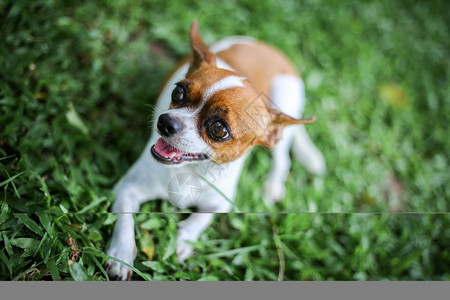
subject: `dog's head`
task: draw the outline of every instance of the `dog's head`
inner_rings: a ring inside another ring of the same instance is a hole
[[[235,160],[249,151],[254,145],[260,145],[270,148],[276,144],[281,138],[283,128],[288,125],[314,122],[312,120],[300,120],[292,118],[270,107],[245,78],[236,73],[216,67],[216,56],[211,53],[202,40],[198,28],[197,20],[191,24],[190,38],[193,54],[192,60],[185,79],[177,83],[172,93],[172,100],[169,109],[159,116],[157,124],[158,133],[162,136],[151,149],[151,153],[156,160],[164,164],[173,165],[205,161],[212,161],[218,164],[226,163]]]

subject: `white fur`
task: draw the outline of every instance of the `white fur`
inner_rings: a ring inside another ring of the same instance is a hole
[[[319,175],[323,175],[326,171],[326,167],[325,160],[322,154],[313,143],[309,137],[304,126],[300,126],[294,133],[293,146],[293,152],[300,163],[302,163],[308,171],[314,174]]]
[[[197,121],[198,111],[185,108],[179,108],[177,109],[172,109],[165,112],[172,117],[176,118],[183,123],[183,130],[175,135],[169,136],[164,138],[167,142],[176,148],[189,153],[205,153],[212,154],[212,149],[200,136],[197,129]]]
[[[304,84],[301,78],[297,76],[288,74],[275,75],[272,81],[270,95],[271,106],[276,109],[292,117],[296,118],[300,118],[303,112],[305,101]]]
[[[236,44],[243,44],[250,45],[255,43],[255,39],[247,36],[230,36],[218,41],[211,46],[209,50],[213,53],[216,53],[227,50]]]
[[[244,85],[242,81],[245,80],[245,77],[241,77],[232,75],[224,78],[220,80],[211,86],[206,89],[202,99],[203,104],[205,103],[216,93],[223,90],[238,87],[244,87]]]
[[[235,197],[238,180],[247,154],[234,161],[220,165],[215,164],[209,161],[200,162],[196,164],[183,164],[178,168],[167,168],[153,159],[150,153],[150,148],[160,136],[156,133],[156,126],[153,126],[152,135],[140,157],[115,187],[116,197],[112,212],[119,214],[114,229],[112,238],[107,255],[121,259],[132,266],[135,255],[136,247],[134,237],[134,221],[132,213],[138,212],[140,204],[145,201],[156,199],[168,199],[167,185],[170,180],[179,173],[191,173],[198,174],[208,182],[201,181],[202,194],[195,204],[198,212],[193,214],[181,223],[178,231],[177,250],[178,259],[181,263],[192,254],[193,250],[192,242],[197,241],[200,235],[211,223],[214,213],[224,213],[230,211]],[[274,160],[266,189],[270,191],[268,196],[272,201],[284,197],[284,181],[290,166],[289,155],[289,149],[293,139],[302,156],[314,160],[313,169],[320,170],[324,168],[323,157],[310,141],[304,129],[292,127],[285,130],[285,138],[274,148],[273,153]],[[294,117],[300,117],[304,104],[304,94],[303,83],[298,77],[287,75],[280,75],[273,79],[271,97],[275,107]],[[161,113],[169,107],[174,84],[184,78],[188,68],[187,64],[180,67],[168,81],[158,99],[154,124]],[[197,150],[205,147],[194,133],[193,126],[196,114],[192,111],[186,110],[177,110],[178,117],[183,118],[183,122],[187,122],[190,133],[183,139],[192,141],[192,143],[184,145],[182,150],[189,149]],[[131,271],[128,267],[113,260],[107,260],[108,274],[114,279],[125,280]],[[219,90],[241,86],[243,80],[239,77],[232,77],[210,87],[209,97]],[[243,44],[243,39],[236,39],[225,39],[213,46],[214,51],[220,51],[228,48],[238,41]],[[217,58],[217,67],[232,70],[225,62]]]

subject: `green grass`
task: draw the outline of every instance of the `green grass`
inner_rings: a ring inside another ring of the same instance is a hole
[[[174,253],[177,220],[185,216],[173,213],[136,215],[138,252],[133,279],[178,280],[450,280],[450,216],[443,214],[387,214],[392,211],[433,213],[449,211],[450,203],[448,126],[450,119],[449,50],[450,6],[447,1],[378,1],[371,3],[348,1],[262,1],[216,3],[205,1],[101,1],[82,3],[75,1],[0,1],[0,280],[107,280],[102,264],[115,216],[108,213],[113,200],[112,187],[142,151],[150,132],[151,109],[162,81],[179,59],[189,52],[188,29],[192,20],[198,18],[205,42],[209,44],[227,35],[248,35],[273,44],[287,54],[305,79],[308,99],[305,115],[316,115],[319,120],[307,129],[326,157],[328,172],[323,178],[311,176],[295,161],[287,183],[287,196],[274,211],[281,212],[320,212],[329,214],[240,214],[218,215],[212,225],[195,245],[197,253],[183,265],[178,264]],[[263,183],[270,165],[270,152],[258,148],[249,158],[241,178],[236,204],[239,211],[267,212],[261,199]],[[144,204],[142,211],[175,212],[174,208],[165,201]],[[336,212],[360,212],[356,214],[330,214]],[[78,259],[70,248],[80,250]]]

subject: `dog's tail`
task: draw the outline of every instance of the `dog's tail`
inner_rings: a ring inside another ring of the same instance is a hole
[[[304,126],[302,125],[295,128],[294,132],[292,149],[293,153],[300,163],[304,165],[307,170],[312,173],[318,175],[323,175],[326,171],[326,167],[324,158],[321,152],[318,150],[309,137]]]

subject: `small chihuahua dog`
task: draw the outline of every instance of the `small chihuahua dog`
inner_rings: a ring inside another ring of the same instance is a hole
[[[228,37],[208,48],[203,42],[198,29],[198,22],[194,21],[189,32],[193,54],[177,67],[166,82],[158,99],[156,108],[161,114],[155,116],[152,135],[141,156],[115,188],[116,198],[112,210],[117,216],[112,238],[107,254],[132,265],[136,255],[133,213],[137,213],[141,203],[154,199],[173,199],[167,186],[178,174],[192,174],[201,178],[194,201],[171,201],[180,208],[194,206],[197,210],[179,224],[176,250],[178,261],[183,263],[193,252],[193,244],[210,224],[215,213],[230,213],[242,167],[249,151],[256,145],[272,148],[273,163],[265,187],[265,197],[270,203],[284,198],[285,190],[284,184],[290,167],[290,148],[301,163],[312,173],[321,174],[325,172],[325,163],[322,155],[310,140],[303,126],[286,126],[313,122],[314,118],[306,120],[300,119],[305,103],[304,86],[295,69],[286,57],[271,47],[248,37]],[[126,265],[110,259],[106,263],[110,278],[116,280],[129,280],[132,272]]]

